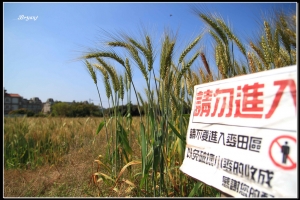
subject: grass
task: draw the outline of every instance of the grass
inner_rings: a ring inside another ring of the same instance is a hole
[[[38,145],[40,141],[52,138],[56,139],[57,144],[66,143],[70,150],[63,152],[59,149],[42,153],[38,154],[29,161],[22,163],[11,165],[7,164],[4,168],[4,197],[83,197],[98,196],[99,192],[91,180],[93,172],[96,172],[97,168],[93,163],[94,158],[96,158],[100,155],[105,155],[106,137],[104,129],[97,136],[95,127],[103,119],[99,118],[24,118],[5,118],[4,123],[4,147],[8,146],[10,141],[6,135],[17,134],[20,136],[24,135],[28,137],[30,136],[34,138],[34,143]],[[115,194],[108,188],[102,188],[101,192],[103,196],[115,196]],[[49,162],[38,163],[34,161],[47,157],[54,159]],[[4,163],[13,159],[10,154],[4,157]],[[31,150],[33,152],[42,147],[37,146]],[[23,161],[20,159],[14,159],[18,160]],[[25,164],[26,162],[31,164]]]

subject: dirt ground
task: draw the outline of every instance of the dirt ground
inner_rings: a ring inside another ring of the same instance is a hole
[[[93,169],[93,161],[95,157],[92,152],[92,150],[86,147],[78,150],[73,150],[63,157],[61,163],[57,165],[45,165],[31,170],[29,165],[27,169],[22,170],[20,169],[10,169],[8,170],[4,169],[4,197],[96,197],[99,195],[99,191],[91,181],[92,174],[97,171],[95,166]],[[105,193],[109,196],[114,194]]]
[[[3,169],[3,180],[4,184],[3,189],[3,193],[4,197],[128,197],[135,194],[129,194],[124,192],[129,186],[125,187],[126,184],[120,184],[117,191],[114,190],[114,184],[111,182],[100,182],[95,185],[92,176],[97,171],[109,174],[104,168],[105,167],[98,169],[97,163],[93,161],[100,155],[104,155],[106,151],[105,149],[106,141],[102,135],[96,141],[95,145],[92,145],[88,139],[81,148],[70,149],[69,153],[63,156],[59,164],[53,165],[45,165],[32,169],[31,166],[27,166],[27,169]],[[133,144],[133,148],[136,155],[140,154],[137,144]],[[137,159],[137,155],[133,158]],[[124,174],[126,177],[126,172]]]

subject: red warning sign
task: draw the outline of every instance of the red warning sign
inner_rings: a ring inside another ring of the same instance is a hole
[[[272,141],[269,150],[269,155],[272,161],[276,166],[281,168],[285,170],[291,170],[296,168],[296,158],[292,158],[290,155],[291,151],[291,146],[294,146],[296,143],[296,138],[293,137],[288,135],[284,135],[276,138]]]

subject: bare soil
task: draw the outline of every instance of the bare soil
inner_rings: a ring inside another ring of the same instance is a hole
[[[100,182],[95,184],[92,177],[94,173],[98,171],[110,175],[104,168],[105,167],[99,169],[95,161],[99,155],[105,155],[106,140],[104,134],[99,134],[96,138],[95,144],[91,144],[91,139],[86,139],[83,143],[83,147],[71,148],[67,155],[63,156],[58,164],[48,165],[41,166],[33,169],[31,166],[27,166],[26,169],[4,169],[3,171],[4,179],[3,177],[4,187],[4,197],[125,197],[134,196],[134,193],[125,192],[129,185],[123,184],[117,185],[118,190],[114,191],[114,183],[110,182]],[[134,159],[137,159],[138,155],[140,155],[140,151],[136,141],[132,146],[134,154]],[[127,177],[127,171],[122,175]]]
[[[46,165],[33,169],[29,166],[25,169],[4,169],[4,197],[97,197],[99,192],[96,187],[92,184],[91,179],[93,172],[97,172],[93,167],[93,160],[94,160],[92,151],[87,147],[78,150],[74,149],[62,158],[60,164],[52,165]]]

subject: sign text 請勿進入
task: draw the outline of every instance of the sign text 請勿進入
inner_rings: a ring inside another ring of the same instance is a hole
[[[179,170],[234,197],[297,197],[297,112],[296,108],[297,80],[297,65],[286,67],[257,73],[199,85],[194,86],[194,97],[190,120],[187,132],[185,158]]]

